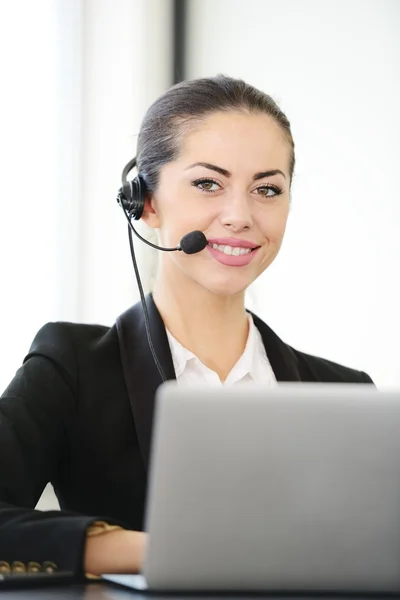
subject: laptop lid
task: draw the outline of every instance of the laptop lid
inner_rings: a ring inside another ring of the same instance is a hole
[[[259,590],[400,591],[400,393],[395,391],[379,392],[374,386],[351,384],[284,384],[273,390],[252,386],[209,389],[204,387],[181,388],[174,382],[167,382],[157,392],[146,521],[149,541],[143,572],[150,589]]]

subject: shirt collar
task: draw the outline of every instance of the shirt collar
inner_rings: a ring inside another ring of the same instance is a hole
[[[189,360],[198,360],[198,358],[190,351],[186,348],[166,329],[166,331],[174,365],[175,373],[177,380],[181,376]]]
[[[235,379],[242,378],[247,374],[251,374],[254,363],[255,354],[258,347],[258,341],[259,333],[255,325],[251,314],[247,313],[249,325],[249,331],[245,349],[243,353],[234,367],[235,373]],[[182,375],[189,361],[194,360],[200,362],[197,356],[192,352],[186,348],[166,329],[166,331],[174,365],[175,373],[177,380]]]

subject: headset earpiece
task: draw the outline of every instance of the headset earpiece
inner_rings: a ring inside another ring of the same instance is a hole
[[[142,216],[144,208],[146,192],[146,186],[144,181],[142,177],[139,175],[129,182],[130,186],[130,206],[128,211],[131,218],[135,220],[139,220]]]
[[[128,214],[131,219],[135,220],[139,220],[142,216],[144,208],[146,193],[146,184],[143,178],[138,174],[133,180],[129,181],[126,179],[128,174],[136,164],[136,158],[133,158],[125,167],[121,175],[122,185],[118,193],[117,200],[118,202]]]

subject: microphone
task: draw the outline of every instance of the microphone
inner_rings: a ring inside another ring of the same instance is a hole
[[[179,245],[181,250],[186,254],[194,254],[204,249],[207,245],[207,240],[205,236],[200,230],[195,230],[183,236]]]

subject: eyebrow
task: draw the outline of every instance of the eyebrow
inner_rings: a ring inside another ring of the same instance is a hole
[[[209,163],[203,162],[198,162],[191,165],[184,170],[187,170],[197,166],[201,166],[208,169],[213,170],[228,178],[232,175],[229,171],[223,168]],[[286,180],[286,175],[279,169],[273,169],[264,171],[253,174],[253,180],[257,180],[278,174],[281,174]]]

